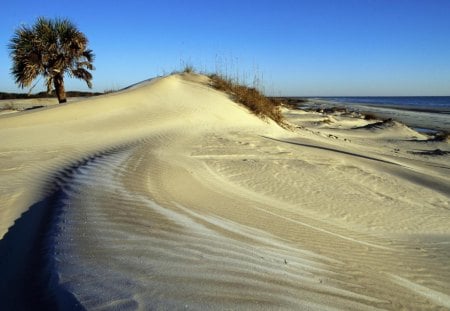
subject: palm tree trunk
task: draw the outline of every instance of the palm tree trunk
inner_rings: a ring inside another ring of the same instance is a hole
[[[63,103],[67,102],[66,97],[65,89],[64,87],[64,83],[62,75],[59,75],[58,73],[58,75],[54,77],[54,84],[56,95],[60,104]]]

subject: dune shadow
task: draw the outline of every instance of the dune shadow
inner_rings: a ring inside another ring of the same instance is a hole
[[[413,171],[407,167],[397,163],[362,155],[349,152],[326,147],[311,145],[303,143],[288,141],[281,140],[269,137],[261,136],[264,138],[284,143],[323,150],[334,152],[351,156],[374,161],[387,164],[393,165],[395,166],[387,171],[388,173],[404,179],[423,187],[425,187],[434,190],[443,194],[447,197],[450,192],[450,186],[447,181],[442,179],[438,177],[428,176],[421,173]],[[443,168],[448,169],[448,167],[437,166]]]
[[[31,206],[17,220],[0,241],[0,310],[85,310],[73,294],[59,282],[56,264],[54,239],[59,230],[57,224],[59,216],[62,214],[64,205],[69,199],[64,189],[69,186],[74,176],[80,168],[101,158],[126,149],[131,145],[127,144],[107,149],[82,159],[70,166],[54,174],[50,179],[48,186],[51,190],[49,195]]]
[[[384,120],[372,123],[362,126],[354,127],[350,129],[356,130],[363,129],[369,130],[382,129],[383,129],[391,127],[395,125],[394,121],[391,119],[387,119],[385,120]]]
[[[311,148],[329,151],[333,152],[347,155],[364,159],[380,162],[394,165],[398,166],[402,166],[400,164],[393,162],[368,156],[358,154],[341,150],[336,149],[327,147],[311,145],[303,143],[289,141],[281,140],[265,136],[261,136],[264,138],[279,142],[295,145]]]
[[[14,224],[0,241],[0,310],[84,310],[73,294],[60,285],[54,265],[52,246],[47,243],[52,220],[61,209],[62,201],[64,194],[61,189],[56,189],[51,195],[29,207]]]
[[[444,156],[450,154],[450,151],[447,151],[439,149],[436,149],[432,150],[424,150],[412,151],[408,151],[409,153],[417,155],[434,156]]]

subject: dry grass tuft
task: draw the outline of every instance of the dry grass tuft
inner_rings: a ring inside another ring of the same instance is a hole
[[[119,91],[119,89],[115,88],[108,88],[110,89],[105,89],[103,92],[103,94],[108,94],[115,93]]]
[[[210,75],[213,87],[218,90],[223,91],[231,95],[234,100],[248,108],[254,114],[263,119],[270,118],[283,127],[287,127],[287,123],[285,122],[280,109],[282,102],[278,100],[268,98],[255,88],[250,87],[238,84],[217,74]]]
[[[186,66],[185,64],[183,71],[181,72],[185,73],[189,73],[187,74],[194,73],[195,73],[195,68],[191,65],[187,64]]]

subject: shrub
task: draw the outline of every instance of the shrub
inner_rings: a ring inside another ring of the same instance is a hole
[[[373,120],[379,120],[379,119],[376,115],[369,113],[364,113],[363,116],[364,116],[364,120],[372,121]]]
[[[185,65],[184,70],[183,68],[183,73],[194,73],[195,71],[194,67],[191,65]]]

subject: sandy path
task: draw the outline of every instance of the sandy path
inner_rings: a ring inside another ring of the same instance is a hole
[[[43,154],[40,170],[16,159],[5,160],[4,169],[15,169],[26,176],[9,175],[9,180],[23,187],[33,189],[31,182],[38,181],[47,194],[47,200],[39,201],[43,210],[31,208],[43,218],[34,229],[28,226],[31,218],[26,212],[0,241],[0,250],[4,254],[5,245],[15,245],[10,236],[22,237],[29,227],[29,241],[18,245],[31,245],[33,250],[17,247],[14,254],[2,258],[3,272],[10,268],[32,267],[34,283],[23,287],[21,281],[30,282],[30,277],[19,275],[12,287],[1,282],[3,305],[11,292],[15,298],[26,297],[29,291],[38,290],[49,295],[46,303],[80,304],[87,309],[183,309],[332,309],[355,310],[388,309],[429,310],[450,308],[450,266],[448,177],[434,166],[445,166],[445,160],[425,161],[414,156],[393,156],[387,151],[388,140],[377,136],[368,147],[357,141],[365,136],[348,132],[354,143],[337,141],[314,131],[289,132],[256,119],[221,95],[200,83],[202,79],[176,76],[113,98],[102,100],[83,109],[110,109],[95,118],[77,107],[48,110],[54,114],[68,112],[72,119],[75,111],[80,119],[52,134],[49,127],[49,139],[34,147],[36,151],[56,148],[58,158]],[[15,129],[6,123],[10,141],[8,152],[24,146],[14,141],[14,131],[30,135],[36,127]],[[8,201],[9,207],[20,207],[17,202],[36,202],[32,196],[24,198],[11,186],[0,190],[17,197]],[[74,142],[76,152],[68,152],[64,143],[74,129],[82,132]],[[138,102],[126,110],[128,117],[121,108],[124,100]],[[33,258],[14,265],[14,258]],[[8,276],[13,280],[16,273],[12,269]],[[84,131],[98,136],[82,135]]]

